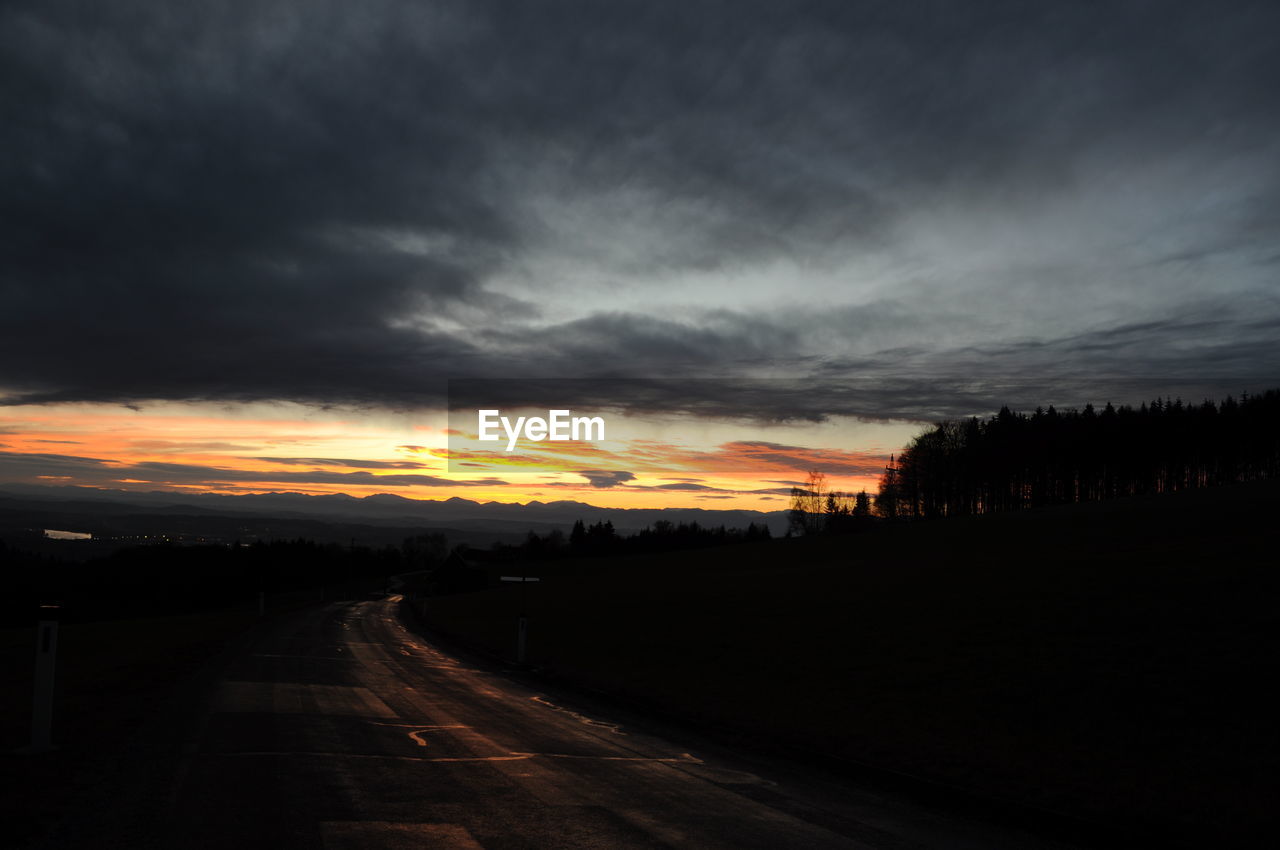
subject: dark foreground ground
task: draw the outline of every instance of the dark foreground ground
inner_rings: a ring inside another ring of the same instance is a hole
[[[653,734],[641,724],[597,714],[505,671],[443,653],[415,634],[399,617],[402,607],[394,600],[336,603],[275,618],[246,639],[205,684],[202,708],[189,715],[175,708],[180,724],[150,737],[180,743],[175,749],[152,744],[121,764],[117,776],[65,816],[42,846],[53,848],[423,848],[679,847],[700,848],[1065,848],[1079,845],[1028,825],[995,824],[951,807],[929,806],[772,759],[734,754],[700,739]]]
[[[1273,830],[1280,755],[1276,702],[1270,693],[1280,649],[1279,486],[1265,484],[893,528],[843,538],[799,540],[607,561],[559,561],[525,567],[543,580],[528,589],[530,661],[541,670],[748,744],[852,768],[870,766],[1108,825],[1132,835],[1198,844],[1246,843]],[[426,620],[433,629],[510,657],[521,591],[508,588],[427,600]]]
[[[25,740],[31,631],[1,634],[5,681],[0,847],[776,846],[957,847],[1118,846],[1268,846],[1279,754],[1270,685],[1277,656],[1276,487],[1256,487],[891,529],[844,539],[788,541],[643,558],[546,563],[528,597],[532,674],[471,660],[407,630],[392,602],[342,603],[267,616],[245,611],[65,627],[60,653],[57,753],[33,758],[6,754]],[[498,657],[511,653],[521,592],[509,589],[430,600],[428,623]]]
[[[51,827],[81,805],[81,798],[92,789],[106,787],[119,778],[126,764],[140,771],[148,771],[152,756],[143,749],[155,736],[141,735],[142,730],[158,731],[181,722],[174,707],[194,687],[194,676],[257,622],[256,610],[245,608],[138,620],[61,625],[59,637],[53,736],[57,751],[36,756],[16,755],[13,751],[29,743],[32,678],[36,631],[33,627],[0,630],[0,678],[4,700],[0,700],[0,838],[0,848],[36,846]]]

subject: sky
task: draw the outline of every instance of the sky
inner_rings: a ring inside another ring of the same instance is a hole
[[[826,468],[847,488],[871,487],[885,460],[932,420],[1012,409],[1220,397],[1280,386],[1280,108],[1280,11],[1271,3],[397,2],[94,3],[41,0],[0,6],[0,481],[137,489],[397,493],[415,498],[580,499],[598,504],[777,507],[808,468]],[[595,456],[564,456],[544,474],[452,471],[447,462],[446,381],[461,378],[653,379],[655,388],[612,409],[624,438]]]

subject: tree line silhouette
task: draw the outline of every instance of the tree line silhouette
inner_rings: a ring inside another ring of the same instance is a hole
[[[444,537],[437,533],[406,539],[402,547],[370,547],[318,542],[304,539],[259,541],[246,545],[193,545],[155,544],[124,547],[108,555],[78,563],[25,551],[0,541],[0,568],[5,592],[0,595],[0,626],[30,623],[40,602],[59,602],[63,619],[87,621],[205,610],[255,599],[258,592],[282,593],[330,587],[345,593],[382,587],[385,576],[437,566],[449,552]]]
[[[825,474],[817,470],[811,470],[804,486],[792,488],[787,537],[796,534],[809,535],[821,533],[849,533],[867,529],[877,521],[871,497],[865,490],[854,493],[827,489]]]
[[[1280,389],[1257,395],[1191,405],[1159,398],[1135,409],[1129,406],[1059,410],[1039,408],[1031,415],[1011,412],[1007,406],[986,421],[975,418],[943,421],[916,437],[883,472],[876,501],[876,514],[884,518],[928,518],[981,514],[1055,504],[1095,501],[1125,496],[1162,493],[1280,477]]]
[[[695,521],[675,523],[663,519],[630,535],[619,534],[609,520],[588,524],[578,519],[567,537],[557,529],[543,535],[530,530],[525,541],[518,545],[494,544],[491,550],[496,556],[514,559],[535,559],[659,552],[771,539],[771,532],[765,524],[750,523],[746,529],[702,526]]]
[[[444,534],[431,532],[405,538],[401,546],[376,547],[315,542],[304,538],[229,544],[176,545],[171,543],[127,546],[105,555],[78,562],[27,551],[0,539],[0,571],[6,592],[0,595],[0,626],[29,624],[41,602],[60,602],[64,620],[109,619],[209,609],[255,599],[258,592],[283,593],[329,587],[336,593],[351,592],[353,587],[379,588],[386,576],[431,570],[444,564],[454,548],[466,552],[464,543],[452,548]],[[661,521],[632,534],[619,534],[609,520],[588,524],[578,520],[568,535],[556,529],[542,535],[532,531],[520,545],[495,544],[491,552],[497,560],[560,558],[668,551],[770,539],[768,526],[753,523],[743,530],[701,526],[697,523]]]

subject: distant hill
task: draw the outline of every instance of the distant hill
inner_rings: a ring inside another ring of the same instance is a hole
[[[568,532],[575,521],[610,521],[619,532],[635,532],[658,521],[693,522],[713,527],[745,528],[751,523],[768,525],[774,534],[784,534],[788,523],[786,511],[716,510],[692,508],[640,509],[603,508],[576,501],[515,503],[479,502],[455,497],[445,500],[416,500],[390,494],[357,497],[341,494],[315,496],[292,492],[236,495],[112,490],[81,487],[4,484],[0,486],[0,527],[59,521],[77,531],[92,531],[97,527],[137,529],[141,527],[180,526],[195,534],[201,527],[216,528],[218,536],[237,536],[236,525],[217,520],[231,518],[255,521],[248,524],[257,530],[266,519],[277,520],[265,534],[260,530],[239,532],[256,536],[307,536],[320,539],[334,536],[333,522],[372,527],[393,526],[399,532],[443,531],[452,541],[482,546],[521,537],[531,530],[543,532],[558,528]],[[386,537],[386,531],[346,534],[363,539]]]

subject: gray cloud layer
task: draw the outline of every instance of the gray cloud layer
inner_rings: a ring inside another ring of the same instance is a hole
[[[424,474],[410,473],[378,475],[365,470],[346,472],[323,470],[289,471],[258,471],[190,464],[149,461],[134,463],[120,463],[96,458],[67,455],[0,451],[0,480],[50,479],[67,478],[80,485],[114,487],[124,483],[149,486],[202,486],[215,482],[226,485],[268,482],[300,485],[329,484],[356,486],[483,487],[507,484],[503,480],[495,478],[461,481]]]
[[[556,3],[189,4],[8,3],[0,13],[0,217],[0,391],[9,401],[280,400],[402,408],[439,404],[447,377],[619,375],[802,378],[818,388],[781,412],[924,418],[1013,406],[1259,390],[1280,378],[1277,236],[1280,230],[1277,15],[1272,3],[932,4]],[[717,413],[777,415],[727,382]],[[654,408],[689,406],[676,389],[649,399]]]

